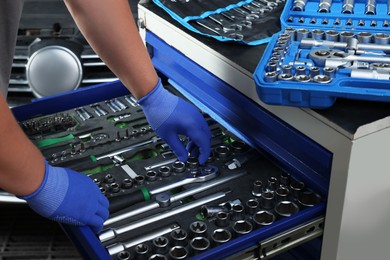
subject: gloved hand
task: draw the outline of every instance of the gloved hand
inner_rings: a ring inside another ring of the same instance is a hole
[[[66,224],[77,225],[81,226],[86,225],[90,226],[95,233],[100,232],[103,226],[104,221],[107,219],[109,214],[108,209],[109,204],[107,199],[101,192],[95,183],[89,177],[82,174],[66,168],[56,167],[51,166],[45,160],[45,175],[41,185],[36,191],[29,195],[18,197],[25,200],[32,209],[43,217]]]
[[[198,159],[200,164],[204,164],[210,155],[210,145],[211,133],[207,123],[199,111],[195,106],[172,94],[163,87],[160,79],[152,91],[138,101],[144,112],[149,123],[154,131],[167,143],[182,162],[186,162],[188,158],[188,153],[195,155],[199,153]],[[189,137],[189,141],[186,149],[178,137],[179,134]]]

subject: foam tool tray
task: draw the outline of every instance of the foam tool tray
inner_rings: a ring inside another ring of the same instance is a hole
[[[152,131],[142,111],[132,96],[127,93],[99,101],[93,97],[99,88],[88,90],[82,90],[70,98],[74,103],[83,92],[93,94],[84,96],[96,101],[71,108],[66,98],[56,98],[52,104],[69,106],[68,108],[43,115],[38,112],[37,105],[43,112],[50,99],[32,103],[33,109],[15,109],[15,115],[27,117],[19,122],[24,131],[42,152],[50,164],[74,169],[90,177],[110,201],[110,217],[105,223],[103,231],[97,236],[70,235],[83,251],[89,248],[95,252],[87,254],[86,258],[113,259],[183,259],[195,256],[206,259],[214,255],[227,255],[233,252],[228,243],[236,243],[236,247],[255,245],[260,235],[269,236],[281,228],[290,228],[323,214],[326,195],[315,191],[307,181],[303,181],[282,169],[207,115],[203,114],[212,132],[211,148],[212,152],[206,164],[201,166],[195,157],[190,157],[186,163],[180,162],[167,145]],[[317,231],[320,227],[316,226],[304,231],[305,235]],[[186,138],[181,137],[183,144],[187,142]],[[266,230],[276,226],[276,231]]]
[[[273,36],[266,49],[254,73],[258,94],[265,103],[316,108],[326,108],[332,106],[337,98],[343,98],[390,102],[390,38],[389,31],[390,7],[387,0],[346,0],[342,1],[322,0],[318,1],[306,0],[288,0],[283,11],[281,18],[282,30]]]

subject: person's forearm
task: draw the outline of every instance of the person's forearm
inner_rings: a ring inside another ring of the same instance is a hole
[[[127,0],[98,0],[65,0],[65,3],[84,36],[94,50],[106,64],[110,68],[137,99],[141,98],[151,91],[158,81],[156,73],[147,51],[143,43],[136,26]]]
[[[27,137],[17,123],[10,110],[3,96],[0,93],[0,113],[1,117],[0,124],[0,188],[8,192],[21,196],[29,194],[35,191],[40,185],[43,179],[44,171],[44,159],[41,153]]]

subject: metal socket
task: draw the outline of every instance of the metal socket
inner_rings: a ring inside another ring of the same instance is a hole
[[[260,201],[261,207],[265,209],[272,209],[274,206],[274,195],[273,193],[269,191],[266,191],[261,194]]]
[[[295,79],[299,82],[309,82],[311,81],[311,77],[308,75],[296,75]]]
[[[374,36],[374,41],[376,44],[385,45],[389,44],[390,39],[390,35],[389,34],[381,33],[376,33]]]
[[[336,73],[336,69],[332,67],[324,67],[323,70],[323,74],[331,78],[334,78]]]
[[[237,220],[233,225],[233,227],[232,228],[236,236],[241,236],[249,233],[253,230],[253,226],[252,225],[249,221],[243,220]]]
[[[299,208],[294,202],[290,201],[279,201],[275,206],[275,213],[281,217],[288,217],[298,212],[299,210]]]
[[[299,198],[302,191],[304,190],[305,186],[304,182],[296,180],[292,180],[290,183],[290,188],[289,188],[291,193],[295,198]]]
[[[130,189],[133,185],[133,181],[130,179],[123,179],[122,183],[121,185],[123,189]]]
[[[136,258],[141,259],[147,259],[147,255],[150,253],[150,249],[148,245],[146,243],[143,243],[136,245],[134,249],[135,250]]]
[[[282,73],[288,74],[292,74],[292,70],[293,66],[289,64],[284,64],[286,65],[282,65]]]
[[[189,228],[191,232],[192,237],[206,237],[207,235],[207,227],[206,223],[205,223],[201,221],[196,221],[192,223],[191,223]]]
[[[216,226],[219,227],[225,227],[229,225],[229,216],[227,212],[218,212],[216,216],[215,223]]]
[[[262,181],[260,180],[255,180],[253,183],[253,185],[252,192],[251,192],[253,196],[258,197],[260,197],[262,192],[263,186]]]
[[[158,176],[157,173],[158,172],[153,171],[150,171],[146,172],[146,179],[147,181],[152,182],[156,181]]]
[[[117,260],[129,260],[131,259],[131,255],[128,251],[124,250],[126,251],[122,251],[117,254]]]
[[[190,242],[190,247],[193,255],[196,255],[202,253],[210,248],[210,242],[207,238],[203,237],[194,237]]]
[[[296,77],[298,75],[306,75],[306,69],[308,69],[304,66],[298,65],[299,66],[295,66],[295,73]]]
[[[181,246],[175,246],[171,248],[169,252],[169,256],[172,257],[170,258],[175,260],[186,259],[188,256],[188,251],[185,247]]]
[[[311,34],[313,39],[318,40],[323,40],[325,37],[325,31],[320,29],[315,29],[313,30],[312,30]]]
[[[245,204],[246,212],[247,215],[252,215],[256,212],[257,212],[258,209],[260,205],[258,201],[255,199],[251,199],[247,200]]]
[[[312,207],[321,202],[322,199],[320,195],[319,194],[312,191],[304,191],[303,193],[302,191],[298,199],[299,204],[305,207]]]
[[[339,36],[339,41],[342,42],[347,42],[348,40],[349,39],[354,37],[356,35],[352,32],[348,31],[344,31],[340,33]]]
[[[326,75],[316,75],[313,79],[314,82],[323,84],[327,84],[331,82],[332,80],[332,78]]]
[[[292,74],[286,73],[281,73],[280,75],[279,73],[278,79],[284,81],[292,81],[294,77],[293,76]]]
[[[229,210],[226,207],[222,206],[211,206],[205,205],[201,207],[200,211],[203,216],[203,217],[207,218],[211,218],[217,215],[218,213],[222,212],[226,212]]]
[[[219,145],[221,146],[216,147],[214,150],[215,155],[219,158],[225,158],[229,156],[230,155],[230,151],[229,147],[228,147],[224,145]]]
[[[278,73],[275,71],[277,70],[270,72],[266,72],[264,77],[264,81],[266,82],[273,83],[271,82],[276,82],[278,77]]]
[[[315,76],[320,74],[320,68],[315,66],[309,68],[309,73],[311,78],[314,78]]]
[[[262,210],[257,212],[253,215],[253,221],[255,228],[258,228],[272,224],[275,220],[275,215],[269,211]]]
[[[180,161],[177,161],[173,163],[172,166],[173,171],[177,173],[181,173],[185,172],[186,168],[185,163],[184,163]]]
[[[155,238],[152,240],[152,243],[155,249],[155,252],[158,254],[165,254],[167,253],[169,249],[168,244],[169,246],[169,239],[164,236],[160,236]]]
[[[234,204],[231,210],[231,218],[233,221],[240,220],[245,218],[245,210],[243,205],[239,204],[235,205]]]
[[[185,229],[180,228],[175,230],[170,233],[172,243],[176,246],[186,246],[188,242],[187,241],[188,235]]]
[[[278,187],[275,191],[275,198],[276,202],[282,201],[285,200],[289,200],[290,194],[290,192],[288,188],[284,187]]]
[[[137,175],[134,179],[135,183],[138,185],[143,185],[145,182],[145,177],[142,175]]]
[[[303,39],[308,38],[309,38],[310,32],[308,29],[302,28],[303,29],[298,29],[296,35],[297,33],[296,40],[299,41]]]
[[[161,254],[154,254],[150,256],[148,260],[167,260],[167,257]]]
[[[231,240],[232,236],[231,232],[225,229],[218,229],[214,230],[211,237],[214,244],[217,246],[227,242]]]
[[[373,35],[371,33],[367,32],[359,32],[357,35],[357,39],[359,42],[360,43],[372,43],[372,41]]]
[[[169,177],[171,174],[171,170],[169,166],[163,166],[161,167],[160,167],[158,171],[160,176],[163,177]]]
[[[325,40],[330,41],[335,41],[335,42],[339,41],[339,37],[340,33],[336,31],[332,30],[329,30],[325,32]]]

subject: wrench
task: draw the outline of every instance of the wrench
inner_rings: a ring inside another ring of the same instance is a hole
[[[218,167],[211,165],[207,165],[203,167],[202,166],[199,173],[190,173],[183,179],[148,191],[145,187],[141,187],[139,190],[119,196],[117,196],[110,198],[110,204],[109,209],[110,213],[116,212],[122,209],[133,205],[137,203],[150,200],[151,196],[162,192],[171,190],[175,188],[183,186],[187,184],[194,183],[204,182],[214,178],[218,175]]]
[[[371,63],[375,62],[382,63],[390,63],[390,57],[374,56],[368,56],[352,55],[342,51],[337,50],[321,49],[312,50],[309,54],[309,58],[318,66],[329,66],[329,64],[333,64],[332,67],[346,66],[347,67],[351,66],[352,63],[356,61],[359,62],[367,62]]]
[[[101,155],[96,157],[96,159],[97,161],[108,157],[112,157],[120,154],[126,152],[133,150],[138,148],[149,144],[158,142],[161,138],[157,136],[155,136],[151,138],[151,139],[140,142],[124,148],[118,150],[110,153]]]

